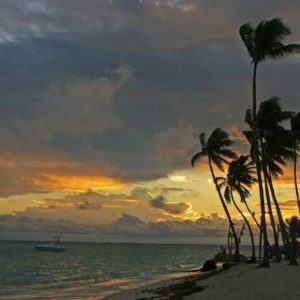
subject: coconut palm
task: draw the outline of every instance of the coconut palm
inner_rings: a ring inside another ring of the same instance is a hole
[[[291,254],[290,265],[298,265],[296,258],[297,256],[298,251],[298,247],[297,238],[299,238],[300,236],[300,219],[297,218],[299,217],[294,216],[289,220],[287,220],[288,225],[288,229],[289,235],[291,242]]]
[[[300,200],[298,188],[297,179],[297,159],[298,153],[297,155],[298,145],[300,141],[300,111],[299,113],[292,117],[291,120],[291,129],[294,139],[294,145],[293,149],[294,153],[293,158],[293,164],[294,182],[296,194],[296,196],[298,207],[298,211],[300,215]]]
[[[300,52],[300,45],[296,44],[283,45],[282,41],[285,37],[291,34],[290,30],[278,17],[271,20],[260,22],[256,28],[253,28],[251,24],[247,23],[241,26],[239,31],[241,38],[245,45],[250,56],[253,67],[253,80],[252,87],[253,99],[252,103],[253,123],[253,133],[254,155],[259,189],[261,212],[261,228],[264,240],[264,254],[261,266],[264,267],[269,267],[267,241],[267,236],[264,201],[264,195],[263,184],[261,174],[261,167],[259,163],[258,151],[259,149],[257,133],[257,125],[256,112],[257,106],[256,83],[257,70],[259,63],[260,63],[268,59],[272,59],[276,60],[291,54]]]
[[[265,189],[268,208],[274,236],[276,261],[280,261],[279,254],[279,248],[278,235],[275,224],[270,200],[269,189],[270,188],[273,201],[275,205],[280,225],[286,255],[287,257],[289,252],[288,248],[289,242],[285,227],[285,225],[277,198],[273,186],[272,177],[277,177],[283,174],[282,166],[285,165],[287,160],[293,158],[293,139],[290,131],[285,130],[281,123],[291,118],[293,114],[291,112],[282,110],[278,98],[274,97],[261,103],[257,115],[257,135],[259,143],[259,157],[263,171],[263,175],[265,183]],[[254,149],[253,142],[254,136],[252,111],[248,109],[245,120],[253,131],[244,131],[245,135],[251,144],[251,154],[253,155]]]
[[[250,195],[249,188],[256,182],[256,178],[254,176],[254,166],[253,161],[249,160],[249,156],[242,156],[237,159],[231,162],[229,166],[226,178],[222,177],[217,178],[217,181],[220,188],[224,187],[224,197],[228,203],[233,203],[235,207],[239,213],[242,217],[247,226],[250,235],[252,248],[252,253],[250,262],[255,263],[256,261],[255,246],[253,232],[250,223],[243,212],[238,205],[235,200],[234,196],[234,192],[238,194],[243,203]]]
[[[200,139],[200,143],[202,148],[200,152],[196,154],[192,157],[191,162],[192,166],[195,166],[196,163],[205,157],[207,157],[210,170],[215,186],[223,208],[229,223],[230,228],[235,242],[235,257],[238,262],[240,258],[239,251],[239,243],[237,234],[230,214],[225,201],[222,195],[219,187],[217,181],[213,165],[215,165],[222,171],[224,171],[224,163],[226,164],[230,163],[226,160],[229,158],[233,159],[236,158],[236,154],[229,148],[234,142],[230,139],[227,133],[220,128],[215,128],[207,140],[205,133],[201,133],[199,137]]]
[[[256,213],[252,210],[251,210],[249,206],[246,197],[244,200],[244,203],[249,214],[249,216],[250,214],[252,218],[256,225],[258,229],[260,229],[260,225],[256,217]]]

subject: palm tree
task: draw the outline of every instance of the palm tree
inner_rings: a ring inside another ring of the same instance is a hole
[[[298,211],[300,215],[300,200],[298,188],[297,179],[297,158],[298,152],[297,154],[298,146],[298,145],[300,141],[300,111],[299,113],[292,117],[291,120],[291,129],[294,139],[294,145],[293,149],[294,153],[293,157],[293,161],[294,169],[293,167],[294,176],[294,180],[296,195],[297,202],[298,206]]]
[[[253,67],[253,80],[252,87],[253,99],[252,104],[254,141],[254,155],[259,189],[261,212],[261,228],[264,240],[264,254],[261,266],[264,267],[269,267],[267,240],[266,220],[265,218],[264,195],[263,184],[261,174],[261,167],[259,163],[258,151],[259,149],[257,133],[257,126],[256,109],[257,105],[256,86],[257,69],[259,64],[267,59],[272,59],[276,60],[284,57],[290,54],[300,52],[300,45],[296,44],[283,45],[282,41],[285,37],[291,34],[290,30],[279,18],[275,18],[269,21],[261,21],[255,29],[254,29],[249,22],[241,26],[239,32],[241,38],[245,45],[250,56]]]
[[[279,252],[279,248],[278,235],[275,224],[272,209],[269,192],[269,187],[275,205],[280,225],[286,256],[288,256],[288,246],[289,244],[284,222],[274,189],[272,180],[272,176],[277,177],[284,173],[280,165],[285,165],[287,160],[291,159],[293,156],[292,146],[293,148],[293,139],[290,131],[286,131],[281,123],[291,118],[293,114],[291,112],[282,110],[278,98],[274,97],[261,103],[257,114],[257,136],[259,143],[259,157],[262,168],[264,178],[267,203],[274,236],[276,261],[280,261]],[[245,120],[253,131],[244,131],[244,133],[251,145],[251,154],[253,155],[254,149],[253,142],[254,136],[252,111],[248,109]]]
[[[296,258],[297,256],[298,251],[298,247],[297,238],[299,238],[300,236],[300,221],[297,216],[293,216],[290,220],[287,220],[289,233],[290,238],[292,247],[291,248],[291,254],[290,265],[298,265]]]
[[[229,166],[226,178],[222,177],[216,178],[220,188],[224,187],[224,197],[228,203],[232,202],[239,213],[242,217],[247,226],[250,235],[252,248],[252,253],[250,262],[255,263],[256,261],[255,246],[253,232],[250,223],[242,211],[237,204],[233,195],[234,191],[239,195],[242,202],[251,195],[248,189],[256,182],[256,178],[254,176],[254,165],[252,161],[249,161],[249,156],[245,156],[241,155],[239,158],[231,162]]]
[[[229,148],[234,142],[230,139],[227,133],[220,128],[215,128],[207,140],[205,133],[201,133],[199,137],[200,139],[200,143],[202,148],[200,152],[196,154],[192,157],[191,162],[192,166],[195,166],[196,163],[204,157],[207,157],[210,170],[215,186],[223,208],[229,223],[230,228],[235,242],[235,258],[238,262],[240,260],[239,249],[239,243],[237,234],[230,214],[217,182],[213,166],[213,164],[217,166],[221,171],[225,171],[223,165],[228,163],[227,159],[229,158],[233,159],[236,158],[236,154]]]
[[[250,214],[252,218],[256,225],[259,230],[260,230],[260,225],[256,217],[256,213],[252,210],[251,210],[249,206],[246,198],[245,198],[243,203],[244,203],[249,214],[249,216]]]

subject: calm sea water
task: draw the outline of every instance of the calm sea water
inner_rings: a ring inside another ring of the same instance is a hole
[[[124,288],[133,287],[145,282],[161,278],[177,271],[200,266],[205,260],[212,257],[219,250],[219,246],[203,245],[172,245],[150,244],[109,244],[65,243],[66,252],[57,253],[35,251],[33,242],[0,242],[0,299],[99,299],[108,294],[116,292]]]

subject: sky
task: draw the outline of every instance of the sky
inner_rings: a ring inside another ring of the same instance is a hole
[[[228,226],[211,180],[206,161],[201,162],[195,169],[190,167],[190,157],[201,150],[198,137],[201,132],[209,133],[216,127],[225,128],[236,142],[235,149],[241,154],[249,150],[241,132],[245,128],[244,113],[251,105],[251,67],[250,60],[238,34],[239,27],[248,21],[255,25],[261,20],[280,17],[291,27],[293,34],[287,41],[300,42],[299,1],[187,0],[0,0],[0,239],[43,239],[64,228],[70,239],[106,241],[132,241],[209,242],[223,238]],[[283,109],[300,111],[299,98],[300,56],[294,56],[278,62],[266,62],[258,67],[258,100],[262,101],[274,96],[280,97]],[[283,177],[276,182],[276,190],[286,218],[296,212],[295,199],[290,166]],[[258,211],[257,191],[254,187],[250,204],[254,211]],[[239,227],[242,223],[237,213],[230,205],[230,210]]]

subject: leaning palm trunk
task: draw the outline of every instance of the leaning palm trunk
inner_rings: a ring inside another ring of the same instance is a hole
[[[284,249],[286,259],[289,259],[290,257],[290,243],[286,229],[285,223],[284,222],[279,204],[277,200],[277,199],[273,185],[271,175],[269,174],[268,173],[267,178],[270,189],[272,197],[276,210],[280,227]]]
[[[251,239],[252,253],[250,261],[251,263],[255,263],[256,261],[256,256],[255,247],[254,238],[251,226],[248,220],[242,211],[237,204],[233,196],[233,194],[231,191],[231,199],[235,207],[239,213],[241,215],[247,226],[250,236]]]
[[[269,213],[272,229],[274,238],[275,256],[275,262],[279,262],[281,261],[280,254],[279,242],[278,237],[278,232],[277,234],[274,218],[272,208],[269,191],[267,180],[267,175],[265,165],[264,168],[264,177],[265,189],[266,197]]]
[[[298,188],[297,179],[297,152],[296,143],[295,141],[294,152],[294,171],[293,169],[294,173],[294,182],[296,194],[297,199],[298,209],[299,215],[300,213],[300,201]]]
[[[247,209],[248,213],[249,213],[256,224],[258,228],[259,229],[260,229],[260,225],[256,218],[254,214],[251,210],[248,204],[246,199],[243,200],[245,201],[243,201]]]
[[[266,225],[265,210],[264,195],[263,184],[261,174],[261,168],[259,160],[259,149],[257,129],[256,104],[257,106],[256,95],[256,80],[257,66],[257,62],[254,62],[253,77],[253,107],[252,111],[253,115],[253,131],[254,137],[253,141],[254,145],[254,155],[258,182],[259,188],[260,201],[261,215],[261,230],[263,238],[263,256],[262,261],[260,264],[261,267],[270,267],[268,256],[268,242]]]
[[[235,228],[233,223],[229,212],[219,187],[215,176],[210,158],[208,158],[209,166],[213,180],[221,202],[227,218],[229,222],[229,226],[230,226],[235,243],[235,258],[238,263],[240,261],[239,246],[239,240],[236,233]]]

